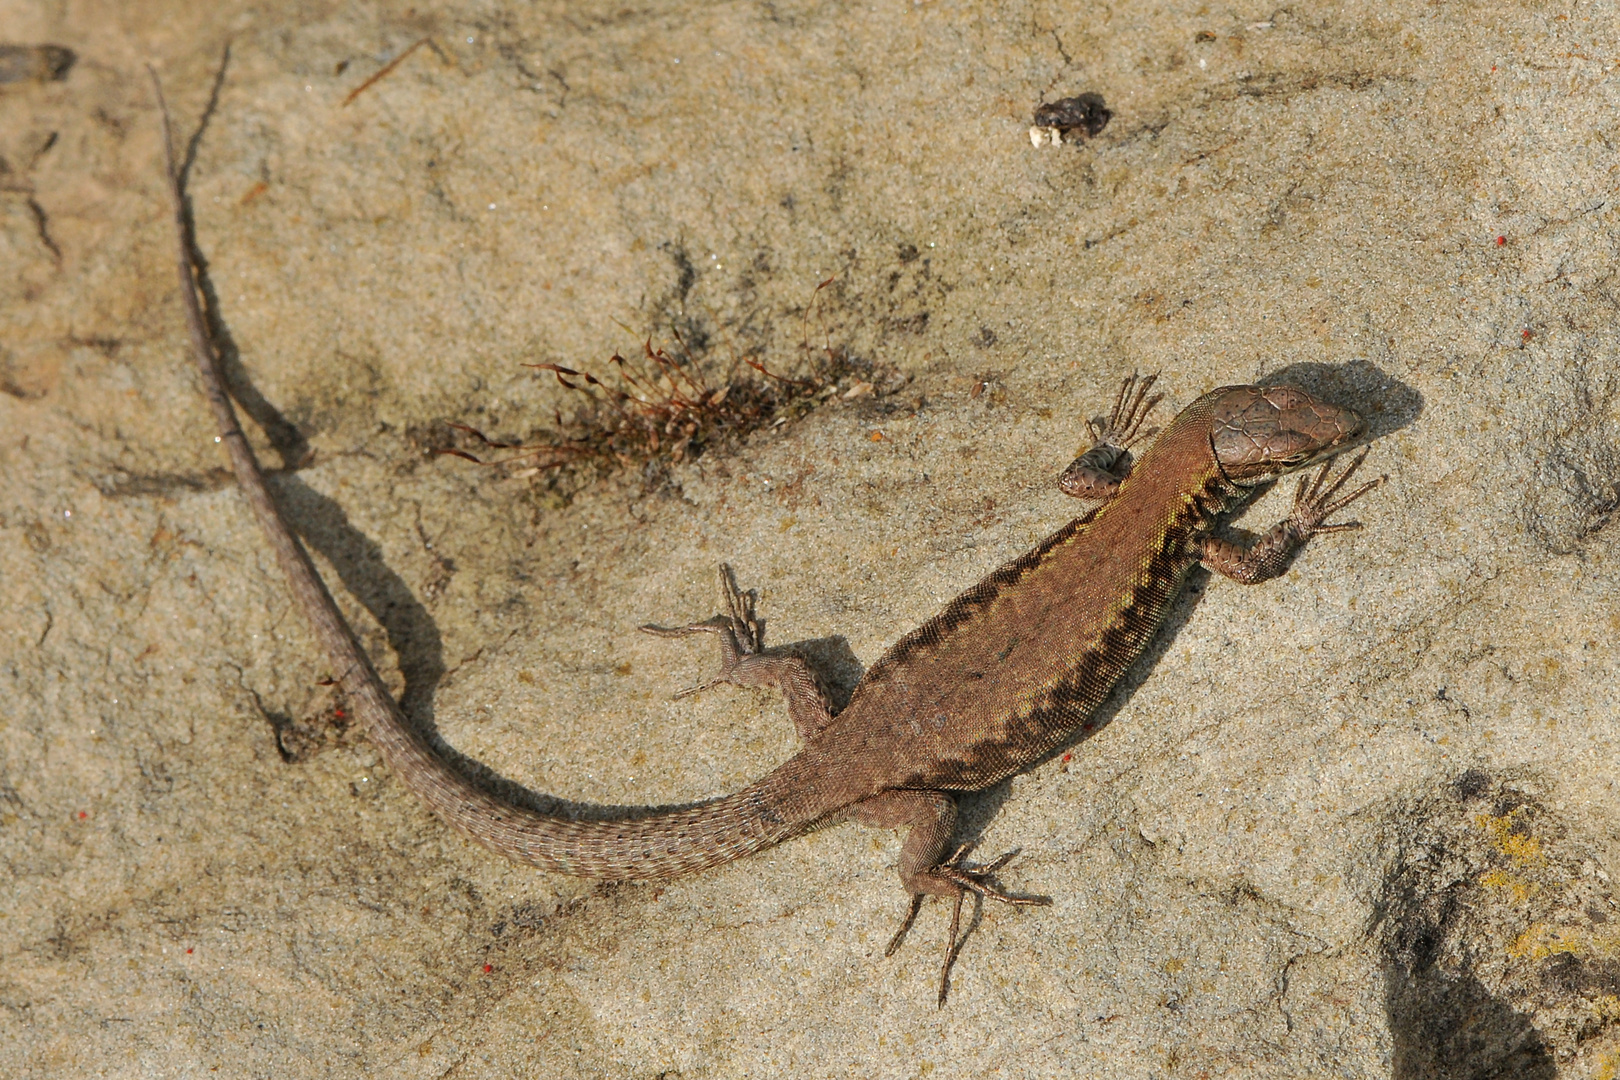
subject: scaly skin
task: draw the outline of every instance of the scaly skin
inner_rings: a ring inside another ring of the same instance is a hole
[[[403,717],[271,498],[254,455],[237,424],[200,311],[165,106],[165,131],[181,293],[201,378],[238,479],[364,730],[396,776],[448,823],[501,856],[556,872],[608,880],[671,878],[730,861],[844,816],[885,827],[909,827],[898,870],[913,903],[897,945],[926,894],[956,899],[940,998],[956,948],[962,896],[968,891],[1011,903],[1045,902],[1008,896],[989,882],[1005,860],[970,870],[950,848],[958,792],[980,790],[1028,767],[1093,725],[1095,711],[1158,628],[1189,570],[1198,563],[1248,584],[1277,576],[1311,535],[1354,527],[1323,522],[1377,483],[1334,498],[1361,458],[1326,486],[1327,466],[1297,492],[1293,514],[1250,547],[1213,536],[1216,518],[1245,501],[1256,486],[1340,451],[1362,432],[1360,418],[1291,387],[1230,387],[1209,393],[1182,410],[1132,468],[1130,445],[1152,433],[1142,426],[1160,397],[1147,397],[1154,378],[1125,380],[1109,424],[1059,481],[1064,492],[1101,504],[967,591],[874,662],[836,717],[802,659],[765,649],[750,599],[721,568],[728,613],[684,628],[644,628],[663,635],[716,633],[722,644],[722,682],[781,687],[806,746],[789,761],[741,792],[714,801],[625,820],[579,820],[545,815],[502,800],[451,767]]]

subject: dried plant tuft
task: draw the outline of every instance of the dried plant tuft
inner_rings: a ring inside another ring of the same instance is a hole
[[[561,385],[580,395],[571,414],[557,406],[552,428],[535,431],[523,442],[500,441],[469,425],[450,422],[432,450],[497,468],[512,478],[598,474],[622,468],[656,472],[767,427],[778,427],[836,395],[848,399],[885,394],[904,384],[905,378],[892,368],[876,368],[832,347],[800,377],[784,377],[750,357],[733,364],[729,378],[713,384],[676,334],[683,355],[678,358],[646,341],[639,362],[615,353],[608,362],[613,373],[606,377],[552,363],[524,365],[553,375]]]

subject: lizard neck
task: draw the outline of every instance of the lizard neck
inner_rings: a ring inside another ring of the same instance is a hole
[[[1212,419],[1208,402],[1198,401],[1182,412],[1136,463],[1114,497],[1090,519],[1071,524],[1084,533],[1083,544],[1095,550],[1113,553],[1113,569],[1108,575],[1122,605],[1132,589],[1146,581],[1178,581],[1197,560],[1194,542],[1211,531],[1218,518],[1244,502],[1250,492],[1228,481],[1218,463],[1211,440]]]

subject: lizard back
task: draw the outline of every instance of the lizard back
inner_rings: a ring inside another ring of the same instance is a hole
[[[1073,520],[1026,554],[1002,566],[889,649],[864,675],[845,710],[805,750],[812,755],[863,754],[884,787],[979,790],[1024,769],[1086,726],[1126,669],[1137,659],[1162,621],[1196,558],[1188,542],[1243,494],[1224,478],[1211,447],[1208,399],[1190,405],[1145,453],[1112,500],[1095,512]]]

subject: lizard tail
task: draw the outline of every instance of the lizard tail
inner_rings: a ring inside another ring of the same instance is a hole
[[[237,421],[198,297],[196,266],[168,111],[156,72],[149,66],[163,118],[166,176],[176,247],[176,266],[194,360],[222,442],[240,486],[358,718],[395,775],[450,824],[493,851],[517,861],[568,874],[611,880],[666,878],[686,874],[754,852],[811,829],[843,806],[813,778],[803,753],[744,791],[706,804],[620,821],[581,821],[545,815],[498,799],[457,772],[407,723],[270,494],[258,462]]]
[[[797,756],[742,791],[694,806],[650,812],[645,816],[616,820],[580,820],[544,814],[502,799],[479,787],[451,767],[409,726],[387,689],[373,676],[351,690],[351,704],[390,769],[443,820],[488,849],[513,861],[568,875],[614,881],[664,879],[686,875],[752,854],[813,829],[843,807],[842,800],[816,806],[815,785],[803,783],[806,761]]]

